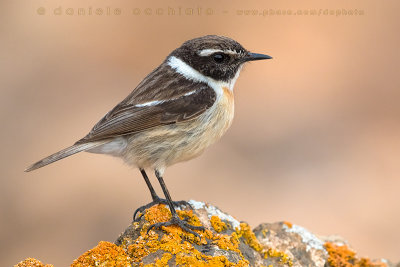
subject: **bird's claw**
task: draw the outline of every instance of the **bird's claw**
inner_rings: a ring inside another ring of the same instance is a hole
[[[143,217],[144,213],[145,210],[155,205],[159,204],[163,204],[168,205],[168,201],[166,199],[156,198],[151,202],[145,205],[140,207],[134,212],[133,219],[134,222],[141,221],[139,220]],[[186,206],[187,206],[191,209],[193,209],[192,205],[189,202],[185,201],[181,200],[183,201],[174,201],[172,202],[175,207]],[[136,216],[140,211],[141,214],[137,219]]]
[[[200,235],[192,230],[199,230],[203,231],[206,229],[202,226],[195,226],[188,223],[186,219],[182,220],[176,215],[173,215],[170,221],[157,223],[152,225],[148,228],[147,233],[152,229],[155,228],[159,228],[163,226],[168,227],[166,226],[176,225],[180,227],[183,230],[194,235],[200,239],[201,239]]]

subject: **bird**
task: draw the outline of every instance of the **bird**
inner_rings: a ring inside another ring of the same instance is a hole
[[[204,230],[204,227],[192,225],[178,217],[174,206],[187,203],[186,201],[173,201],[164,181],[164,173],[166,168],[176,163],[186,161],[197,157],[209,146],[221,138],[230,126],[234,116],[234,86],[244,64],[251,61],[271,59],[269,55],[250,52],[236,41],[228,37],[216,35],[207,35],[185,41],[182,45],[171,52],[160,65],[147,75],[130,94],[103,117],[91,130],[87,135],[70,146],[43,159],[28,167],[25,171],[29,172],[82,151],[93,153],[104,154],[122,158],[125,163],[139,169],[150,192],[153,201],[141,207],[135,211],[134,220],[137,212],[141,212],[154,205],[162,203],[167,204],[171,212],[171,219],[166,222],[162,222],[151,225],[148,230],[165,226],[175,225],[188,232],[200,236],[192,230]],[[146,173],[149,169],[153,170],[166,199],[158,197]]]

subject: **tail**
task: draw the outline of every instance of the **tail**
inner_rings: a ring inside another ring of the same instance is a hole
[[[109,141],[105,141],[101,142],[102,141],[98,142],[95,142],[79,144],[75,144],[71,146],[53,154],[35,163],[26,169],[25,168],[25,172],[29,172],[34,170],[45,166],[59,160],[77,153],[91,149],[104,144],[108,142]]]

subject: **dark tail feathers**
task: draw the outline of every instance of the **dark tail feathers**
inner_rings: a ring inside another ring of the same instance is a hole
[[[79,144],[75,144],[71,146],[53,154],[35,163],[26,169],[25,172],[29,172],[47,165],[64,158],[80,152],[88,150],[101,145],[107,142],[108,141],[104,142],[96,142]]]

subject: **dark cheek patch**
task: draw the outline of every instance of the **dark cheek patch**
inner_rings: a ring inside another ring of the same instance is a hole
[[[228,81],[232,79],[235,75],[238,68],[236,65],[231,62],[227,62],[219,64],[214,62],[212,58],[207,56],[203,57],[197,55],[192,57],[190,62],[187,63],[202,74],[212,78],[219,81]]]

